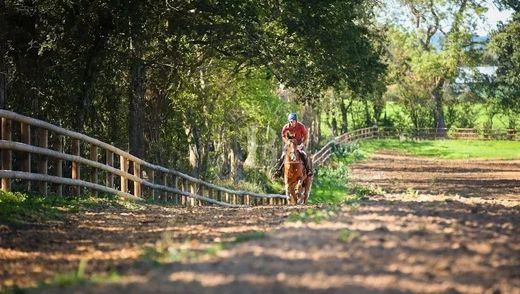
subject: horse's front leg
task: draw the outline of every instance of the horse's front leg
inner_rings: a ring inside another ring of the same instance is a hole
[[[304,199],[303,190],[303,182],[301,178],[299,178],[296,185],[296,189],[297,204],[303,204]]]
[[[296,183],[288,183],[286,186],[286,194],[288,197],[288,201],[289,205],[295,205],[297,202],[297,196],[295,192],[295,187]]]
[[[292,194],[290,188],[290,183],[286,183],[288,182],[286,180],[285,189],[285,193],[288,198],[287,199],[288,205],[292,205],[293,204],[292,201]]]

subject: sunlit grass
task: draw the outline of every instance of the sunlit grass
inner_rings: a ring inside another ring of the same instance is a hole
[[[49,220],[59,220],[64,218],[65,214],[70,213],[76,213],[83,209],[102,209],[112,207],[120,207],[128,209],[132,209],[136,208],[140,205],[132,201],[121,199],[120,197],[109,195],[99,195],[101,196],[86,195],[79,197],[72,197],[53,195],[44,196],[34,193],[6,192],[0,191],[0,222],[8,225],[15,226],[30,223],[40,223]]]
[[[420,156],[432,157],[446,159],[520,159],[520,141],[491,141],[469,140],[435,140],[413,141],[402,141],[395,139],[386,139],[384,140],[373,140],[365,141],[360,143],[361,149],[367,155],[375,152],[379,150],[396,150],[408,154]]]

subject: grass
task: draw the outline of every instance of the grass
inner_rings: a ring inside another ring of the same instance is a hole
[[[60,287],[69,287],[80,284],[91,284],[110,283],[114,283],[119,281],[123,278],[115,272],[108,274],[102,274],[104,275],[95,274],[88,277],[85,273],[87,261],[83,259],[80,262],[76,271],[57,275],[52,278],[50,282],[42,285],[40,287],[52,286],[56,285]]]
[[[488,141],[466,140],[448,140],[400,141],[396,139],[386,139],[384,140],[372,140],[361,142],[361,148],[366,155],[370,154],[378,150],[397,150],[411,155],[431,157],[446,159],[502,159],[506,160],[511,159],[520,159],[520,141]]]
[[[339,232],[339,240],[344,243],[348,243],[360,237],[360,233],[357,231],[350,230],[345,228],[346,229],[341,229]]]
[[[307,223],[311,222],[316,223],[320,223],[331,218],[336,215],[337,208],[331,206],[324,209],[307,208],[305,211],[298,213],[293,213],[289,215],[288,220],[290,222],[300,222]]]
[[[165,234],[161,240],[157,241],[154,247],[147,247],[143,249],[140,260],[148,262],[154,265],[160,265],[175,262],[195,262],[202,259],[215,256],[221,251],[239,243],[265,238],[266,236],[265,232],[261,231],[248,231],[237,235],[228,239],[210,244],[198,244],[194,246],[190,240],[187,240],[181,244],[175,242],[169,235]]]
[[[103,195],[97,196],[87,195],[80,197],[68,197],[53,195],[44,196],[32,193],[10,192],[6,192],[0,191],[0,223],[6,224],[14,227],[30,223],[39,223],[50,220],[60,220],[64,218],[67,213],[74,213],[78,212],[82,209],[90,209],[114,207],[134,208],[138,206],[136,203],[122,199],[116,196],[108,195]]]

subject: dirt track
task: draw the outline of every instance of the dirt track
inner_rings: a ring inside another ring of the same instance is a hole
[[[45,293],[113,293],[117,292],[136,293],[388,293],[520,293],[520,161],[442,161],[404,156],[392,153],[382,153],[352,167],[352,177],[358,184],[378,187],[384,190],[384,195],[372,196],[358,206],[343,206],[331,220],[318,223],[284,223],[284,219],[290,212],[302,208],[267,208],[237,209],[203,208],[184,209],[149,206],[137,211],[118,209],[111,211],[90,211],[78,214],[66,222],[23,228],[14,231],[4,226],[0,230],[0,279],[3,286],[12,284],[29,285],[34,280],[50,277],[53,273],[74,270],[81,258],[89,258],[87,272],[116,270],[124,274],[123,282],[117,284],[81,286],[63,290],[55,288],[38,290]],[[247,230],[269,231],[266,237],[234,245],[211,256],[173,263],[158,267],[136,261],[143,246],[151,246],[168,231],[173,243],[197,250],[211,243]]]

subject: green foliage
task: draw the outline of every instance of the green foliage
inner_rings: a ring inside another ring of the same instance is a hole
[[[5,1],[0,2],[0,43],[10,46],[0,46],[0,73],[7,75],[8,96],[6,109],[44,119],[64,127],[82,132],[131,151],[144,149],[144,160],[188,171],[204,178],[229,177],[229,165],[224,158],[230,152],[231,144],[247,145],[252,127],[258,126],[258,144],[265,146],[268,151],[254,155],[258,162],[269,162],[279,131],[289,110],[294,110],[294,105],[280,100],[274,90],[281,82],[297,94],[296,99],[308,102],[319,96],[320,90],[344,82],[359,92],[370,86],[385,69],[379,58],[380,50],[374,46],[373,17],[370,1],[348,1],[330,0],[318,2],[282,1],[275,2],[255,1],[136,1],[122,5],[117,1],[96,0],[88,2],[68,1],[27,2]],[[211,166],[224,166],[220,171]]]
[[[138,204],[110,195],[101,195],[96,197],[89,195],[80,198],[74,197],[62,197],[55,195],[50,195],[45,197],[38,194],[14,192],[6,192],[0,191],[0,222],[13,226],[23,225],[29,223],[41,223],[50,220],[62,220],[66,215],[66,213],[75,213],[83,209],[98,209],[112,207],[122,207],[128,209],[137,208]]]
[[[520,41],[518,37],[520,34],[520,11],[513,14],[512,20],[508,24],[504,24],[499,27],[498,31],[494,32],[491,38],[490,50],[496,57],[497,61],[497,79],[489,81],[488,89],[486,89],[490,99],[496,102],[500,108],[520,115],[520,103],[518,97],[520,97]]]
[[[390,6],[396,3],[387,4],[386,9],[400,9],[400,14],[404,14],[414,26],[403,26],[400,19],[388,19],[386,36],[388,41],[387,47],[388,79],[388,92],[384,95],[399,102],[403,106],[415,127],[445,127],[443,90],[445,86],[455,81],[460,65],[471,66],[476,64],[475,50],[468,46],[471,42],[473,28],[471,23],[485,11],[484,1],[474,1],[469,5],[464,1],[427,1],[403,0],[397,2],[402,5],[397,8]],[[442,41],[434,47],[435,32],[443,31]]]
[[[360,149],[358,143],[333,145],[333,155],[329,160],[328,164],[319,168],[313,182],[312,195],[308,201],[313,204],[321,203],[322,204],[335,205],[343,203],[350,204],[363,199],[356,196],[360,193],[355,189],[349,188],[349,184],[348,165],[354,162],[366,158],[366,154]],[[354,198],[351,194],[355,194]]]

